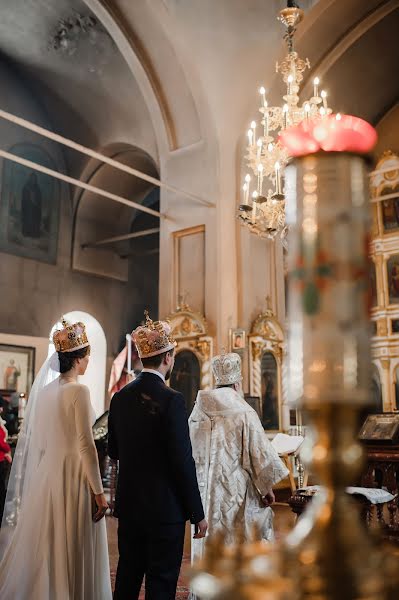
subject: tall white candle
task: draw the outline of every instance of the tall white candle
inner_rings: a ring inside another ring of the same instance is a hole
[[[288,113],[289,109],[288,104],[285,104],[283,108],[283,127],[286,128],[287,128],[288,124]]]
[[[132,367],[132,349],[131,345],[132,339],[130,334],[126,334],[127,352],[127,367],[128,373],[131,373]]]
[[[264,120],[264,136],[267,137],[269,136],[269,111],[268,106],[266,101],[265,107]]]
[[[251,178],[249,174],[248,173],[245,177],[245,184],[246,188],[245,191],[245,195],[244,200],[245,198],[245,204],[248,204],[249,198],[249,191]]]
[[[263,165],[260,163],[257,168],[258,170],[258,194],[260,195],[262,194],[263,176]]]
[[[251,123],[251,128],[253,132],[252,143],[253,144],[257,143],[256,142],[256,123],[257,122],[253,121]]]
[[[244,197],[244,204],[247,204],[248,185],[247,183],[244,183],[243,187]]]
[[[313,81],[314,87],[314,94],[313,92],[314,97],[318,97],[318,87],[320,83],[320,79],[317,77],[315,77]]]
[[[256,201],[255,201],[258,196],[258,192],[256,191],[255,190],[252,194],[253,203],[252,206],[252,222],[255,223],[256,219]]]
[[[267,106],[266,98],[265,95],[266,91],[264,87],[262,86],[259,91],[261,95],[262,100],[262,104],[264,107]]]
[[[26,400],[24,393],[19,395],[18,408],[18,418],[21,422],[23,420],[25,416]]]
[[[259,161],[261,156],[262,144],[262,140],[260,137],[257,142],[257,161]]]
[[[281,194],[281,187],[280,170],[280,166],[279,162],[276,162],[275,165],[275,170],[276,186],[276,190],[277,194]]]

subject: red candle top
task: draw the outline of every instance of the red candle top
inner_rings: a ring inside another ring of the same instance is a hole
[[[294,157],[302,156],[320,151],[333,152],[350,152],[360,154],[368,153],[374,146],[377,140],[377,132],[369,123],[355,116],[335,114],[318,119],[302,121],[299,125],[282,131],[279,137],[280,142],[286,147],[290,155]]]

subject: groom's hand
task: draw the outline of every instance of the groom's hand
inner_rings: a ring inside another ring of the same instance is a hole
[[[208,528],[208,524],[206,520],[204,518],[203,520],[196,524],[195,525],[195,532],[193,538],[196,539],[200,539],[205,537]]]

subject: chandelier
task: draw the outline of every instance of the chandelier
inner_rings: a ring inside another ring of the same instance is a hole
[[[293,0],[289,0],[286,7],[279,12],[279,19],[286,28],[285,39],[289,53],[282,62],[276,64],[276,72],[281,74],[286,87],[286,93],[281,106],[269,106],[266,97],[266,89],[262,86],[259,90],[261,101],[259,111],[262,115],[259,123],[252,121],[248,133],[248,143],[245,157],[249,172],[245,176],[243,187],[243,203],[239,206],[238,219],[260,237],[275,239],[278,234],[285,246],[288,229],[285,220],[285,201],[283,181],[284,169],[290,157],[288,152],[279,140],[280,133],[289,127],[297,125],[301,122],[325,117],[332,112],[327,103],[327,92],[320,89],[320,81],[317,76],[313,81],[313,95],[301,105],[299,105],[299,92],[304,72],[310,68],[309,59],[302,60],[294,50],[293,39],[298,25],[303,19],[304,13]]]

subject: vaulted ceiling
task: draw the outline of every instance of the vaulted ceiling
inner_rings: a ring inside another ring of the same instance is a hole
[[[168,152],[200,142],[217,140],[218,145],[235,144],[256,110],[256,88],[263,83],[277,99],[282,91],[274,70],[275,60],[284,54],[283,27],[276,19],[277,12],[285,5],[284,0],[140,0],[16,0],[2,0],[2,18],[0,24],[0,54],[25,79],[46,108],[54,129],[89,146],[101,148],[115,142],[132,144],[143,149],[160,165]],[[304,0],[299,2],[307,15],[297,35],[299,53],[310,58],[313,67],[309,80],[320,71],[335,107],[363,116],[376,124],[397,101],[398,89],[395,74],[399,53],[396,35],[399,25],[399,4],[397,0]],[[94,39],[88,35],[80,37],[75,50],[65,52],[50,47],[60,21],[74,15],[75,11],[82,15],[95,15],[101,24]],[[78,171],[81,166],[75,154],[68,153],[69,164]]]

